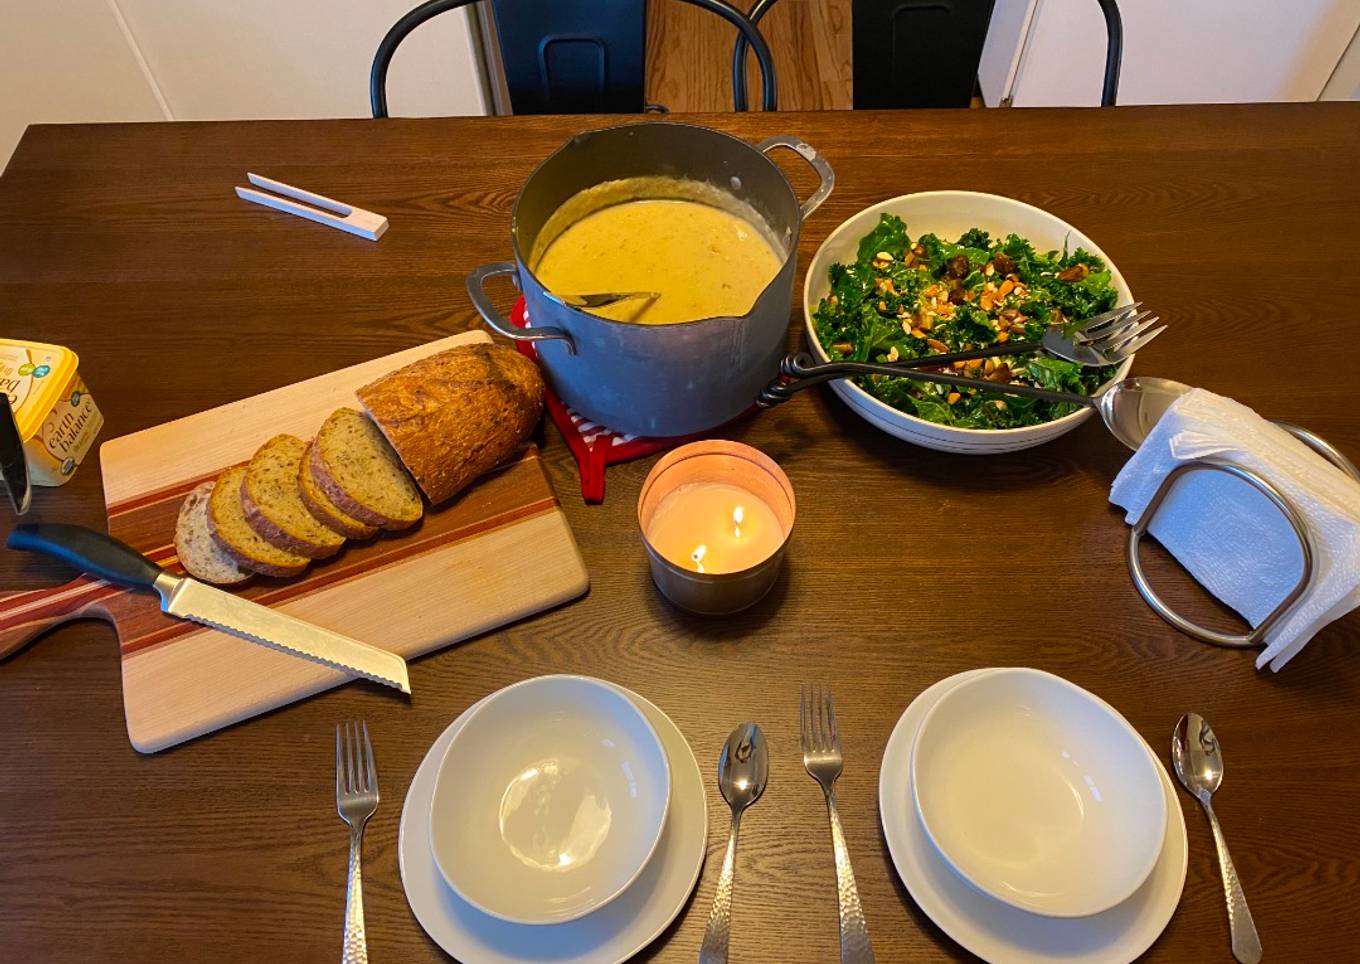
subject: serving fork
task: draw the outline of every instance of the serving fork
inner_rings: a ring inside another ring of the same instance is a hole
[[[379,794],[372,748],[366,723],[350,721],[336,726],[336,797],[339,816],[350,828],[350,842],[342,964],[368,964],[363,911],[361,866],[361,852],[363,831],[367,821],[378,808]]]
[[[843,759],[831,693],[819,686],[804,685],[801,690],[800,720],[804,762],[807,772],[822,787],[828,808],[836,867],[839,915],[841,964],[874,964],[875,960],[838,812],[834,786],[843,769]]]
[[[794,393],[817,384],[853,375],[878,374],[958,386],[984,388],[990,391],[1030,396],[1053,401],[1074,401],[1070,394],[996,381],[971,378],[951,372],[920,371],[994,357],[1032,354],[1042,351],[1089,368],[1120,364],[1166,330],[1167,324],[1154,328],[1160,319],[1150,311],[1140,311],[1142,302],[1135,302],[1095,316],[1076,325],[1049,327],[1039,341],[994,344],[981,349],[929,355],[887,363],[840,361],[817,364],[807,352],[790,355],[781,363],[781,376],[762,389],[756,405],[767,408],[787,400]]]

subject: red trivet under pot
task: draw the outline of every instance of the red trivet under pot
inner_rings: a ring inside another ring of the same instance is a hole
[[[635,436],[619,433],[591,421],[568,407],[550,388],[545,397],[547,409],[579,465],[583,500],[588,503],[602,503],[605,493],[605,466],[632,460],[667,450],[701,437],[703,433],[685,436],[660,438]],[[528,321],[522,296],[514,306],[509,320],[517,327],[526,327]],[[532,360],[538,360],[531,342],[516,342],[517,349]]]

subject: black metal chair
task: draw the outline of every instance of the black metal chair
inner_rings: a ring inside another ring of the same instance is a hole
[[[491,0],[513,112],[520,113],[608,113],[643,110],[643,53],[645,41],[645,1],[609,4],[593,0]],[[370,93],[373,117],[388,117],[386,82],[393,55],[404,39],[420,25],[438,15],[464,6],[476,0],[426,0],[399,19],[380,42],[371,68]],[[768,45],[749,19],[725,0],[683,0],[726,19],[737,28],[744,45],[754,49],[761,69],[763,110],[777,109],[775,66]],[[733,85],[734,110],[745,111],[749,107],[744,73]]]
[[[853,100],[855,108],[967,107],[973,94],[978,67],[995,0],[853,0],[852,39],[854,69]],[[1122,21],[1116,0],[1098,0],[1106,23],[1107,47],[1101,106],[1115,105],[1122,57]],[[733,51],[733,83],[740,96],[745,95],[746,38],[738,36]],[[747,16],[757,26],[778,0],[756,0]]]

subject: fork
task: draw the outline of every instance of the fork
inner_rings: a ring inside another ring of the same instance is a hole
[[[342,964],[368,964],[363,910],[361,867],[361,852],[363,831],[367,821],[378,808],[379,794],[372,748],[366,723],[350,721],[336,726],[336,797],[339,816],[350,828],[349,861]]]
[[[1164,332],[1168,326],[1153,327],[1160,319],[1150,311],[1139,311],[1141,301],[1100,314],[1073,326],[1053,326],[1046,330],[1040,341],[996,344],[975,350],[925,356],[888,363],[839,361],[817,364],[807,352],[788,356],[781,362],[780,375],[762,390],[756,404],[766,409],[787,400],[794,393],[817,384],[857,374],[879,374],[1043,398],[1050,401],[1072,401],[1062,393],[999,382],[984,381],[950,373],[918,371],[971,360],[1036,353],[1042,351],[1089,368],[1119,364]]]
[[[874,964],[875,960],[866,925],[837,808],[834,785],[844,769],[831,692],[819,686],[804,685],[801,690],[800,718],[804,764],[808,773],[823,789],[829,815],[837,874],[841,959],[842,964]]]

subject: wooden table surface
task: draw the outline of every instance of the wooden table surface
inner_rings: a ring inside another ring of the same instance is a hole
[[[1059,673],[1111,701],[1164,757],[1177,716],[1194,707],[1212,720],[1227,754],[1227,778],[1216,803],[1270,961],[1353,959],[1360,936],[1353,905],[1359,874],[1360,620],[1352,615],[1329,627],[1279,676],[1253,669],[1253,653],[1212,649],[1172,632],[1134,594],[1121,555],[1126,528],[1106,492],[1127,454],[1094,420],[1043,448],[985,459],[920,450],[871,429],[826,391],[811,391],[733,431],[784,465],[801,509],[789,564],[771,597],[749,613],[715,621],[672,611],[650,586],[633,516],[648,460],[610,469],[607,504],[582,505],[574,465],[554,428],[544,429],[546,461],[594,580],[587,599],[414,663],[410,702],[354,684],[153,757],[138,757],[125,739],[113,632],[97,621],[62,628],[0,665],[0,958],[16,961],[335,961],[340,945],[346,838],[332,801],[334,723],[362,716],[373,730],[384,800],[366,834],[365,901],[373,961],[440,959],[410,913],[399,882],[395,844],[401,804],[416,765],[446,723],[485,693],[534,674],[577,671],[606,677],[652,698],[678,723],[709,775],[710,859],[691,903],[646,956],[662,962],[695,960],[725,841],[725,807],[711,776],[722,739],[738,721],[760,721],[773,747],[771,787],[743,824],[732,946],[734,962],[828,962],[838,953],[833,864],[822,794],[802,770],[796,729],[799,681],[824,680],[835,688],[847,760],[840,806],[879,961],[966,959],[915,906],[893,872],[879,826],[876,791],[880,755],[897,716],[928,683],[969,668],[1020,663]],[[476,325],[462,282],[470,267],[507,257],[509,208],[530,168],[574,131],[607,123],[604,118],[529,118],[32,127],[0,180],[0,330],[74,347],[112,437]],[[1138,358],[1138,369],[1206,386],[1321,433],[1355,456],[1360,450],[1347,342],[1360,334],[1360,105],[1317,105],[698,116],[748,139],[794,131],[825,153],[838,173],[837,191],[804,227],[800,263],[844,217],[891,195],[942,187],[1002,192],[1045,207],[1095,237],[1172,330]],[[1208,829],[1196,803],[1181,793],[1191,845],[1182,904],[1148,960],[1229,961],[1227,922]],[[376,245],[239,202],[231,191],[249,169],[385,213],[392,230]],[[38,491],[31,519],[102,525],[99,468],[93,457],[65,489]],[[0,551],[2,585],[29,589],[69,577],[59,566]],[[1161,558],[1152,568],[1174,602],[1202,614],[1211,607]]]

